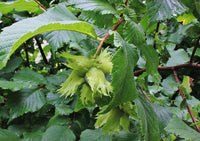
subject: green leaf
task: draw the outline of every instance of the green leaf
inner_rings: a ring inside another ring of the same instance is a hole
[[[14,92],[15,91],[21,90],[22,89],[31,87],[31,84],[30,83],[22,82],[16,82],[12,81],[0,80],[0,87],[3,89],[9,89]]]
[[[19,137],[15,135],[15,134],[8,130],[2,129],[0,127],[0,140],[3,141],[20,141]]]
[[[173,115],[170,111],[170,110],[165,107],[162,107],[158,105],[153,104],[153,108],[157,116],[159,124],[159,127],[162,134],[164,134],[164,129],[169,123],[172,118]]]
[[[58,115],[56,115],[52,117],[49,121],[47,127],[53,126],[56,125],[62,125],[63,126],[71,123],[72,122],[70,118],[70,117]]]
[[[8,99],[7,103],[10,109],[10,120],[11,120],[24,114],[25,113],[38,111],[40,109],[46,104],[46,100],[44,95],[42,91],[37,89],[33,89],[34,88],[30,89],[25,89],[14,94],[10,95],[8,95]]]
[[[177,18],[178,23],[179,22],[182,22],[183,25],[185,25],[189,24],[195,20],[196,19],[192,13],[191,12],[189,13],[185,13]]]
[[[43,135],[42,140],[40,141],[67,141],[65,140],[70,141],[75,141],[76,138],[74,134],[71,130],[64,126],[54,125],[56,126],[53,126],[49,127]]]
[[[183,76],[183,80],[182,85],[185,89],[187,94],[190,94],[192,91],[191,87],[190,84],[191,86],[190,81],[190,77],[188,76]]]
[[[80,140],[83,141],[112,141],[112,139],[111,135],[105,134],[104,135],[101,129],[92,130],[90,129],[87,129],[83,131],[80,136]]]
[[[132,43],[137,46],[143,44],[145,41],[145,35],[141,26],[137,24],[129,18],[127,16],[125,19],[126,21],[124,26],[124,30],[123,34],[125,38],[125,39],[128,43]]]
[[[56,108],[55,115],[70,115],[68,114],[73,113],[73,111],[71,107],[71,106],[63,104],[59,104],[55,106],[57,107]]]
[[[145,96],[140,95],[139,96],[135,101],[137,109],[138,115],[138,117],[141,121],[142,134],[146,137],[144,137],[145,141],[160,141],[160,135],[159,124],[157,116],[152,106],[144,97]]]
[[[199,133],[194,130],[185,123],[180,119],[178,117],[174,116],[168,125],[165,129],[167,131],[171,133],[175,133],[175,134],[180,136],[181,137],[186,139],[187,140],[195,141],[199,141],[200,135]]]
[[[162,21],[168,19],[170,19],[175,16],[176,18],[176,16],[181,14],[187,10],[187,7],[183,5],[181,1],[177,0],[176,1],[172,0],[147,0],[147,12],[149,17],[149,21],[152,22]]]
[[[141,140],[141,136],[139,132],[128,132],[122,131],[120,132],[119,133],[119,134],[114,135],[112,139],[114,141],[137,141]]]
[[[53,52],[58,51],[56,50],[63,46],[64,43],[67,44],[70,42],[77,42],[81,40],[81,39],[85,39],[86,37],[86,36],[80,33],[71,31],[55,31],[51,32],[43,33],[45,41],[46,39],[47,41],[47,42],[51,45]]]
[[[82,20],[86,21],[90,23],[98,26],[98,28],[104,28],[106,29],[112,26],[113,24],[113,20],[111,20],[115,17],[113,15],[109,14],[105,14],[103,15],[93,11],[83,11],[79,17]]]
[[[119,34],[116,33],[115,36],[115,45],[117,46],[121,46],[121,47],[114,56],[112,61],[113,63],[112,76],[112,80],[111,84],[113,88],[113,98],[105,112],[107,112],[114,107],[115,107],[123,103],[134,100],[137,96],[137,94],[134,77],[133,76],[133,70],[138,60],[138,55],[136,49],[135,51],[135,46],[132,45],[127,43],[121,38]]]
[[[188,55],[185,50],[181,49],[174,51],[170,53],[171,58],[168,60],[166,66],[173,66],[181,64],[183,64],[189,61],[190,59]]]
[[[105,0],[80,0],[82,1],[78,0],[69,0],[69,3],[74,4],[75,7],[81,9],[85,11],[97,11],[101,13],[102,14],[116,14],[116,12],[114,8]]]
[[[160,79],[160,76],[157,70],[159,63],[158,53],[156,52],[152,46],[143,44],[143,45],[136,46],[141,50],[141,51],[145,58],[146,62],[145,67],[147,71],[147,73],[152,75],[153,76],[154,76],[159,79]]]
[[[72,14],[72,13],[68,11],[66,7],[63,5],[58,5],[57,7],[53,8],[42,14],[36,17],[30,18],[23,20],[20,21],[8,27],[4,28],[2,33],[0,35],[0,43],[1,41],[0,50],[0,69],[2,69],[6,64],[9,58],[14,52],[23,42],[32,37],[35,35],[45,32],[59,30],[67,30],[74,31],[86,34],[94,38],[96,38],[96,34],[93,26],[87,23],[79,21],[75,19],[70,18]]]
[[[31,133],[26,133],[24,135],[23,133],[24,137],[23,141],[40,141],[42,139],[42,135],[41,132],[35,132]]]
[[[15,8],[18,11],[26,11],[34,13],[41,13],[42,11],[39,7],[39,6],[36,2],[32,1],[20,0],[18,0],[14,2],[1,2],[0,5],[0,11],[2,14],[6,14],[13,11]]]
[[[17,82],[28,83],[32,85],[39,85],[46,84],[47,82],[45,78],[44,79],[43,75],[33,71],[31,69],[27,68],[26,68],[22,70],[17,72],[16,73],[13,78],[13,80]]]

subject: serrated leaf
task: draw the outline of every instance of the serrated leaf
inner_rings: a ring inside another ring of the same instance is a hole
[[[189,61],[190,59],[188,55],[185,50],[181,49],[174,51],[170,53],[170,57],[171,56],[169,60],[167,62],[166,66],[173,66],[181,64],[183,64]]]
[[[1,2],[0,5],[0,11],[2,14],[6,14],[14,10],[15,8],[18,11],[26,11],[36,13],[41,13],[42,11],[39,7],[39,6],[36,2],[32,1],[20,0],[18,0],[14,2]]]
[[[187,140],[195,141],[199,141],[200,137],[200,134],[194,130],[185,123],[180,119],[178,117],[174,116],[168,125],[165,129],[167,131],[171,133],[175,133],[175,134],[180,136],[181,137],[186,139]]]
[[[14,52],[23,42],[32,37],[35,35],[45,32],[59,30],[67,30],[74,31],[86,34],[92,37],[96,38],[96,34],[93,26],[85,22],[83,22],[73,19],[69,19],[69,17],[66,21],[66,16],[71,16],[72,13],[68,11],[66,7],[62,5],[58,5],[57,7],[53,8],[42,14],[36,17],[30,18],[23,20],[20,21],[8,27],[4,28],[0,35],[0,43],[1,41],[0,50],[0,69],[2,69],[6,64],[9,58]]]
[[[49,127],[43,135],[43,136],[41,141],[67,141],[65,140],[70,141],[75,141],[76,138],[73,132],[71,132],[73,131],[64,126],[54,125],[56,126],[53,126]]]
[[[31,84],[26,82],[17,82],[4,80],[0,80],[0,87],[3,89],[8,89],[14,92],[15,91],[21,90],[22,89],[31,87]]]
[[[132,43],[137,46],[138,45],[142,45],[145,41],[145,35],[143,31],[141,26],[137,24],[129,18],[127,16],[125,19],[126,21],[124,26],[124,30],[123,34],[125,38],[125,39],[128,43]]]
[[[105,0],[80,0],[82,1],[78,0],[69,0],[69,3],[74,4],[75,7],[81,9],[85,11],[97,11],[101,13],[102,14],[116,14],[116,12],[114,8]]]
[[[139,95],[137,99],[135,101],[137,109],[138,114],[138,118],[140,118],[141,122],[142,133],[144,136],[145,141],[160,141],[160,135],[159,124],[157,116],[152,106],[144,97],[145,96]]]
[[[44,76],[36,72],[31,70],[32,69],[26,68],[22,70],[17,72],[16,73],[13,78],[14,81],[19,82],[25,83],[29,83],[33,85],[39,85],[46,84],[47,82],[45,78],[43,77]]]
[[[120,35],[116,33],[115,36],[115,45],[117,46],[121,46],[121,47],[114,56],[112,61],[113,63],[112,76],[112,80],[111,84],[113,88],[113,98],[105,112],[108,111],[114,107],[115,107],[123,103],[133,100],[137,97],[137,93],[136,89],[135,82],[133,75],[133,70],[138,60],[138,56],[137,51],[136,51],[134,46],[125,42],[120,36]]]
[[[20,141],[20,138],[10,131],[9,130],[1,129],[0,127],[0,140],[3,141]]]
[[[44,95],[42,91],[37,89],[25,89],[21,91],[18,91],[20,92],[8,96],[8,100],[7,103],[10,109],[10,120],[11,120],[24,114],[24,113],[33,112],[34,112],[40,109],[44,105],[46,104],[46,100]]]
[[[170,19],[175,16],[176,18],[176,16],[181,14],[187,10],[188,8],[182,4],[182,2],[178,0],[147,0],[147,12],[149,17],[149,21],[152,22],[162,21],[168,19]]]
[[[107,134],[103,134],[102,130],[98,129],[95,130],[87,129],[83,131],[80,136],[80,140],[83,141],[112,141],[112,136]]]
[[[102,28],[106,29],[112,26],[113,24],[113,20],[114,16],[110,14],[105,14],[103,15],[96,12],[96,13],[92,11],[83,11],[79,17],[81,19],[97,26],[99,27],[97,28]]]
[[[56,106],[55,115],[68,115],[74,111],[72,109],[71,106],[63,104],[57,104]]]
[[[55,31],[51,32],[43,33],[45,41],[46,39],[47,41],[47,42],[51,45],[52,49],[53,52],[58,51],[56,50],[63,46],[64,42],[66,44],[70,42],[77,42],[81,40],[81,39],[85,39],[86,37],[86,36],[80,33],[71,31]]]
[[[178,17],[177,20],[178,22],[182,22],[183,25],[186,25],[191,23],[192,22],[196,19],[192,13],[184,13],[184,14]]]

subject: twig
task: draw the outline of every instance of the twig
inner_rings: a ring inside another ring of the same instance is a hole
[[[108,38],[110,34],[108,32],[102,39],[95,54],[94,57],[95,59],[99,53],[101,49],[103,44],[107,38]],[[121,23],[125,21],[125,19],[121,19],[113,28],[111,28],[112,31],[116,30]]]
[[[156,69],[161,70],[171,70],[180,68],[185,67],[195,67],[200,68],[200,64],[192,63],[184,63],[186,64],[174,65],[176,66],[163,67],[159,67]],[[146,71],[146,69],[142,69],[134,72],[134,76],[138,76],[142,74],[142,73]]]
[[[156,40],[155,42],[156,33],[158,32],[160,23],[159,21],[156,26],[155,33],[154,37],[153,48],[156,49]]]
[[[44,11],[47,11],[47,8],[43,7],[45,6],[41,4],[38,0],[33,0],[38,4],[39,4]]]
[[[152,102],[144,92],[140,86],[139,87],[139,88],[142,93],[147,100],[151,103],[152,103]]]
[[[26,66],[30,68],[30,65],[28,52],[28,48],[26,43],[23,43],[24,45],[26,56]]]
[[[48,61],[45,55],[40,42],[38,38],[35,38],[36,41],[41,54],[43,59],[46,64],[48,64]]]
[[[200,36],[199,36],[196,41],[195,44],[195,46],[193,50],[192,54],[190,58],[190,63],[192,63],[193,58],[195,54],[197,48],[199,44]]]
[[[15,19],[14,19],[11,17],[3,14],[3,17],[10,19],[13,23],[16,22]]]
[[[128,2],[128,0],[127,0],[123,3],[127,6]]]
[[[196,120],[188,104],[187,103],[187,108],[190,115],[192,119],[193,123],[196,123]],[[173,74],[177,83],[179,83],[179,81],[176,70],[174,68],[173,70]],[[182,98],[183,100],[185,96],[184,96],[183,92],[179,86],[178,88]],[[195,125],[198,132],[200,133],[200,129],[198,125]]]

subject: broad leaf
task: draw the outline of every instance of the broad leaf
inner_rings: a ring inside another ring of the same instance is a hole
[[[122,131],[120,132],[119,133],[119,134],[114,135],[112,139],[114,141],[137,141],[141,140],[141,134],[138,132],[128,132]]]
[[[13,133],[8,130],[2,129],[0,127],[0,140],[3,141],[20,141],[20,138]]]
[[[175,134],[180,136],[181,137],[186,139],[187,140],[195,141],[199,141],[200,137],[200,134],[196,131],[194,130],[185,123],[180,119],[178,117],[174,116],[172,120],[171,120],[169,124],[165,129],[167,131],[171,133],[175,133]]]
[[[44,79],[43,75],[40,74],[29,69],[30,68],[26,68],[24,69],[20,71],[19,71],[14,75],[13,80],[16,81],[24,83],[24,82],[29,83],[33,85],[37,85],[46,84],[47,82],[45,78]]]
[[[114,8],[105,0],[80,0],[82,1],[78,0],[69,0],[69,3],[74,4],[75,7],[81,9],[85,11],[97,11],[101,13],[102,14],[116,14],[116,12]]]
[[[62,47],[64,43],[66,44],[72,42],[77,42],[81,40],[81,39],[85,39],[86,37],[86,36],[80,33],[71,31],[55,31],[51,32],[43,33],[45,41],[46,39],[47,41],[51,46],[54,53],[58,48]]]
[[[18,11],[26,11],[36,13],[41,13],[42,11],[39,7],[39,6],[36,2],[32,1],[20,0],[18,0],[14,2],[0,2],[0,11],[2,14],[6,14],[13,11],[15,8]]]
[[[167,19],[171,19],[173,17],[181,14],[187,10],[187,7],[184,6],[181,2],[182,1],[176,0],[147,0],[147,12],[149,17],[149,21],[152,22],[162,21]]]
[[[189,61],[190,59],[187,53],[183,49],[179,49],[179,50],[174,51],[170,53],[171,58],[168,60],[166,66],[173,66],[181,64],[183,64]]]
[[[138,55],[136,49],[135,51],[135,46],[132,45],[127,43],[122,39],[118,33],[116,33],[115,36],[115,45],[117,46],[121,46],[121,47],[114,56],[112,62],[113,62],[112,77],[112,82],[111,84],[113,88],[113,98],[108,107],[106,110],[107,111],[108,111],[114,107],[115,107],[123,103],[134,100],[137,96],[137,94],[134,77],[133,76],[133,70],[138,60]]]
[[[38,89],[25,89],[21,91],[18,91],[20,92],[8,96],[8,101],[7,103],[10,109],[10,118],[11,116],[10,120],[11,120],[24,114],[24,113],[33,112],[34,112],[40,109],[46,102],[45,96],[44,95],[42,91]]]
[[[56,126],[53,126],[49,127],[43,135],[43,136],[41,141],[67,141],[65,140],[70,141],[75,141],[76,138],[73,132],[71,132],[73,131],[64,126],[54,125]]]
[[[26,82],[17,82],[4,80],[0,80],[0,87],[3,89],[10,89],[12,91],[17,91],[22,89],[31,87],[31,84]]]
[[[95,130],[88,129],[84,130],[81,134],[80,139],[82,141],[112,141],[112,139],[111,135],[106,134],[102,134],[104,133],[99,129]]]
[[[145,141],[160,141],[160,135],[159,124],[157,116],[152,106],[144,97],[145,96],[140,95],[139,96],[135,101],[137,109],[138,115],[138,117],[141,121],[142,135],[143,133]]]
[[[83,22],[73,19],[73,20],[68,18],[68,20],[67,21],[65,17],[69,16],[70,17],[72,13],[68,11],[66,7],[62,5],[58,6],[47,11],[47,12],[40,15],[36,17],[23,20],[20,21],[8,27],[4,28],[2,33],[0,35],[0,43],[1,41],[0,50],[0,69],[2,69],[6,64],[9,58],[14,52],[23,42],[32,37],[35,35],[45,32],[59,30],[68,30],[83,33],[95,38],[96,36],[93,26],[87,23]]]
[[[142,45],[145,41],[145,36],[141,26],[137,24],[133,21],[127,17],[125,18],[126,20],[124,27],[124,31],[123,33],[126,41],[130,43],[132,43],[137,46],[138,45]]]

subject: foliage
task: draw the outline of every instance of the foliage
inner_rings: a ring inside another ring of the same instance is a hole
[[[200,104],[200,82],[199,63],[200,55],[198,47],[200,38],[200,2],[196,0],[95,0],[49,0],[45,1],[39,0],[11,0],[7,2],[3,0],[0,4],[0,129],[0,140],[13,141],[45,141],[49,140],[56,141],[73,141],[77,140],[98,141],[102,140],[109,141],[136,141],[140,140],[151,141],[170,141],[187,140],[198,141],[200,134],[199,124]]]

